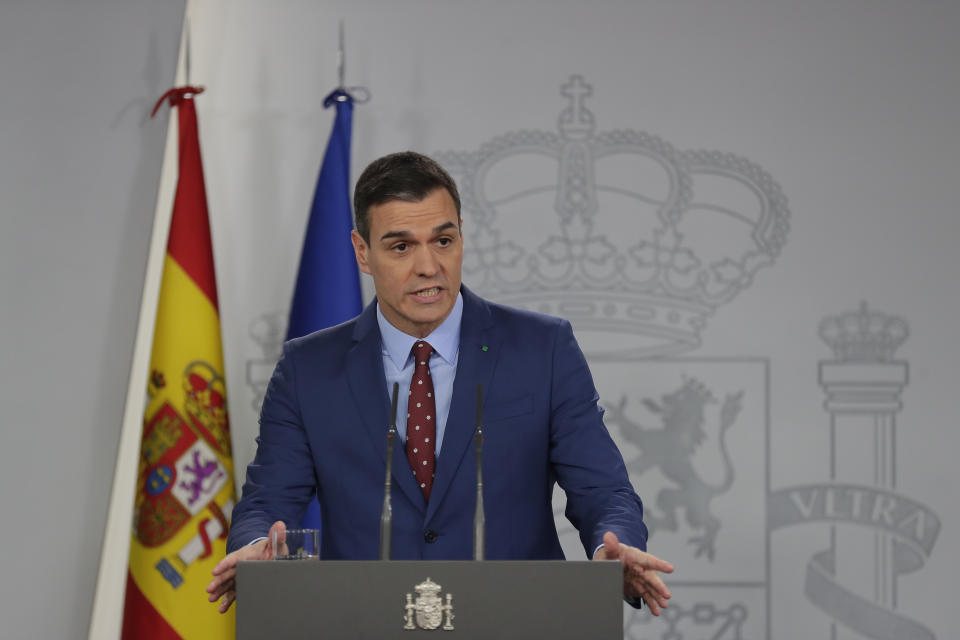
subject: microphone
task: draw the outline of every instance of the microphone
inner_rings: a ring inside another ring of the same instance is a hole
[[[392,389],[391,416],[390,424],[387,436],[386,457],[386,468],[384,490],[384,499],[380,524],[380,560],[390,560],[391,552],[392,511],[391,496],[392,463],[394,444],[397,436],[396,421],[399,385],[395,382]]]
[[[484,549],[485,519],[483,499],[482,460],[483,430],[482,423],[483,413],[482,409],[483,393],[483,383],[477,383],[477,409],[476,426],[474,438],[476,455],[477,480],[476,485],[476,502],[474,522],[474,560],[479,561],[484,560]]]

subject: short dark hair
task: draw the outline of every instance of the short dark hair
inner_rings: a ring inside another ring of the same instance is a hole
[[[412,151],[405,151],[387,155],[373,161],[363,172],[357,182],[354,193],[354,210],[356,230],[368,245],[370,241],[370,232],[369,209],[374,206],[396,200],[411,202],[420,202],[438,188],[445,188],[454,201],[459,221],[461,213],[461,204],[459,194],[454,180],[437,162],[426,156]]]

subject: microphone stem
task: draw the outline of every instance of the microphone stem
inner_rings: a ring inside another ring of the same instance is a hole
[[[485,516],[483,500],[482,455],[483,442],[482,413],[482,384],[477,384],[477,419],[475,435],[476,465],[477,472],[476,493],[476,502],[474,524],[474,560],[479,561],[484,560],[484,554],[485,544],[484,540],[485,530]]]
[[[393,449],[397,434],[396,421],[399,385],[395,382],[392,390],[391,413],[391,421],[387,436],[384,493],[384,498],[380,524],[380,560],[390,560],[391,554],[392,510],[391,498]]]

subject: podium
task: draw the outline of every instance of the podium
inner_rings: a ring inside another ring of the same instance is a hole
[[[238,564],[236,615],[237,640],[320,638],[344,639],[413,640],[420,638],[477,640],[546,638],[552,640],[619,640],[623,639],[622,570],[619,562],[569,561],[263,561]]]

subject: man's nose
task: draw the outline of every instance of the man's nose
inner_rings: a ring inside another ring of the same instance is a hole
[[[425,245],[418,248],[415,254],[415,262],[414,264],[417,275],[429,277],[435,275],[439,269],[439,262],[433,252],[432,247]]]

